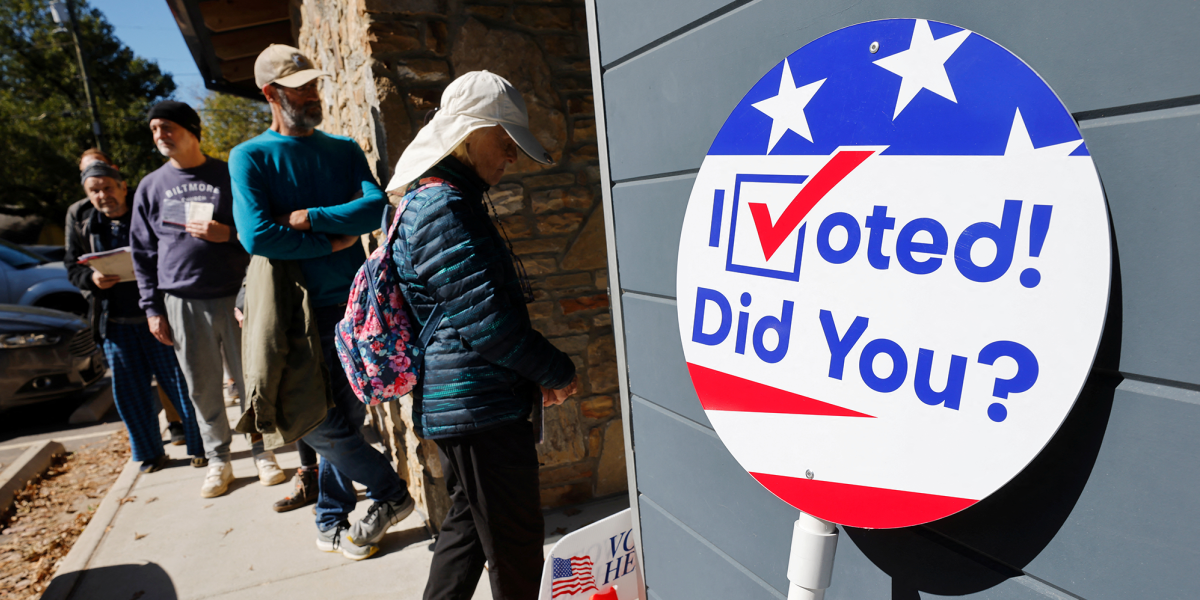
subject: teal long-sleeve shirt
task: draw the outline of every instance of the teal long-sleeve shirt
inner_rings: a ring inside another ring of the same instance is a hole
[[[307,137],[289,137],[270,130],[235,147],[230,154],[229,166],[233,198],[233,216],[241,243],[250,254],[299,262],[315,307],[345,304],[355,274],[366,259],[360,243],[333,254],[327,234],[360,235],[377,229],[386,199],[370,170],[364,152],[352,139],[316,131]],[[276,224],[274,218],[307,208],[312,230],[303,232]]]

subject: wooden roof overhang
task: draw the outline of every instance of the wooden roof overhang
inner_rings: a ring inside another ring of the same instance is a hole
[[[166,0],[208,89],[263,101],[261,91],[255,86],[253,68],[257,55],[270,44],[277,43],[295,46],[299,22],[292,18],[293,9],[289,0]]]

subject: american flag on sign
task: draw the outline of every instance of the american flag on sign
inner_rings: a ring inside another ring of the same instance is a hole
[[[552,557],[552,573],[551,598],[556,598],[561,595],[568,594],[576,594],[584,591],[597,589],[593,573],[593,563],[590,556],[576,557],[568,559],[556,558]]]

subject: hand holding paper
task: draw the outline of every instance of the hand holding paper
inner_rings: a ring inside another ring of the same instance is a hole
[[[129,246],[112,250],[87,254],[80,256],[77,262],[88,266],[101,275],[101,279],[106,283],[111,280],[106,278],[114,276],[120,277],[118,282],[134,281],[135,277],[133,269],[132,257]],[[94,281],[100,289],[106,289],[115,283],[105,284],[93,277]]]
[[[228,242],[231,237],[231,228],[218,222],[209,220],[205,221],[189,222],[184,229],[194,237],[207,241],[218,243]]]

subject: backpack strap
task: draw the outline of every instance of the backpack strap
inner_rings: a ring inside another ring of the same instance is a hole
[[[408,254],[407,240],[399,234],[401,219],[411,200],[416,194],[433,187],[441,185],[453,187],[450,183],[442,179],[434,177],[421,179],[416,183],[420,186],[407,192],[398,206],[386,239],[385,260],[393,260],[392,251],[393,242],[400,241],[405,254]],[[419,335],[419,340],[422,348],[427,348],[443,318],[445,310],[444,303],[439,302],[435,305]],[[386,224],[388,209],[385,205],[383,219]],[[374,272],[370,273],[372,280],[374,279]]]

